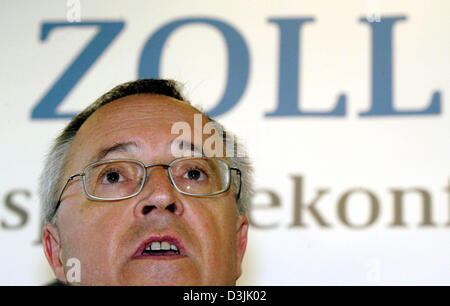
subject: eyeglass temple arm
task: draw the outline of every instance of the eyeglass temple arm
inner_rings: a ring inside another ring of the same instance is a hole
[[[241,188],[242,182],[241,173],[240,169],[236,168],[230,168],[231,170],[235,170],[237,173],[239,177],[239,187],[236,197],[236,199],[239,199],[240,198]]]
[[[70,176],[67,180],[65,184],[62,189],[57,202],[54,210],[53,215],[55,215],[57,210],[59,207],[61,203],[61,199],[64,192],[66,188],[70,181],[71,181],[76,177],[81,176],[81,174],[77,174]]]

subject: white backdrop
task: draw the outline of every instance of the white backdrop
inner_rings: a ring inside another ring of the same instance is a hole
[[[181,24],[161,43],[159,77],[178,79],[185,84],[185,93],[191,101],[207,110],[219,110],[220,105],[230,107],[217,117],[226,127],[243,137],[254,162],[257,193],[251,204],[249,215],[252,225],[240,285],[361,284],[450,284],[450,114],[448,108],[450,85],[450,4],[447,0],[419,1],[354,0],[350,1],[269,1],[265,0],[225,1],[12,1],[0,0],[0,93],[0,121],[2,169],[0,176],[0,284],[41,285],[53,278],[39,243],[39,207],[37,181],[45,154],[52,140],[69,120],[55,115],[78,112],[107,90],[120,83],[138,78],[148,66],[140,68],[153,53],[144,53],[147,42],[181,20],[195,19],[203,22]],[[86,68],[78,77],[58,84],[61,75],[75,78],[77,71],[66,72],[98,32],[98,26],[80,24],[107,21],[124,26],[103,51],[92,57],[92,64],[78,64]],[[228,83],[236,97],[217,106]],[[64,83],[70,91],[58,98],[44,98],[52,89],[61,94]],[[342,93],[345,106],[339,113],[330,115]],[[232,29],[227,35],[216,25],[220,23]],[[51,23],[68,23],[45,30]],[[308,112],[321,112],[329,115],[304,115]]]

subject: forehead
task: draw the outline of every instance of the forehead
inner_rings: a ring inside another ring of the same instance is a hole
[[[187,103],[167,96],[150,94],[138,94],[125,97],[109,103],[99,109],[89,117],[79,130],[78,134],[82,134],[84,130],[89,130],[94,127],[113,128],[119,126],[127,126],[134,123],[139,126],[144,119],[149,124],[159,125],[164,122],[171,123],[176,122],[181,120],[186,121],[192,120],[194,114],[199,113],[197,110]],[[118,122],[113,120],[121,120]]]
[[[99,149],[116,143],[133,141],[139,144],[146,145],[152,145],[155,150],[155,144],[159,144],[158,149],[168,143],[180,134],[171,134],[171,129],[173,124],[180,121],[189,123],[193,133],[194,125],[194,115],[200,112],[187,103],[167,96],[148,94],[140,94],[125,97],[110,103],[102,107],[92,114],[83,124],[77,133],[68,152],[68,157],[69,163],[73,163],[85,166],[89,160]],[[202,126],[208,121],[206,117],[202,115]]]

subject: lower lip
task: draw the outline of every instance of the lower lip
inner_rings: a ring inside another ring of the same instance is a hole
[[[185,258],[187,257],[184,255],[178,254],[174,254],[172,255],[142,255],[134,256],[133,259],[141,259],[158,260],[175,260]]]

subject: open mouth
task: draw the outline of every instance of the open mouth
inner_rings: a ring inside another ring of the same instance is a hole
[[[170,236],[163,236],[157,237],[155,236],[150,238],[143,242],[133,257],[136,258],[142,258],[165,259],[173,259],[182,257],[186,256],[183,251],[183,248],[180,242],[176,237]]]

